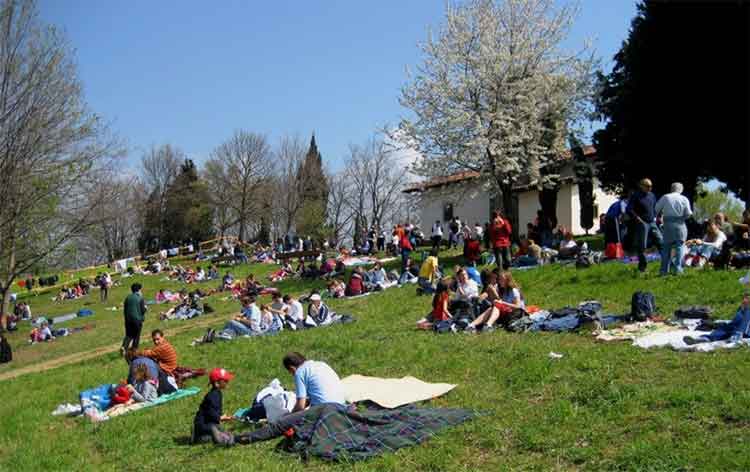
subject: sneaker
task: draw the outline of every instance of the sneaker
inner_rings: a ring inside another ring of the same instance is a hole
[[[462,331],[467,334],[476,334],[477,332],[476,327],[469,325]]]
[[[483,330],[481,331],[484,333],[490,333],[495,331],[495,327],[493,326],[485,326]]]
[[[702,340],[688,336],[686,336],[683,338],[683,342],[687,345],[693,345],[702,342]]]

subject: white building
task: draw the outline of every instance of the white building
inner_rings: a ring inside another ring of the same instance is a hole
[[[403,192],[419,195],[419,205],[422,228],[427,233],[432,223],[438,220],[446,223],[456,215],[463,222],[472,225],[477,222],[483,224],[491,219],[491,214],[494,208],[489,185],[481,180],[477,172],[464,172],[432,179],[409,186]],[[557,196],[557,214],[558,224],[566,227],[576,235],[585,234],[585,230],[581,225],[578,186],[575,182],[572,158],[566,157],[559,170],[560,184]],[[541,208],[538,191],[523,185],[516,185],[514,195],[515,213],[519,220],[513,223],[520,235],[526,234],[526,223],[534,222],[537,212]],[[590,233],[597,231],[599,227],[599,215],[606,212],[610,205],[617,200],[617,196],[604,192],[596,179],[594,185],[594,226],[590,229]],[[589,146],[584,149],[585,156],[592,159],[596,156],[594,148]]]

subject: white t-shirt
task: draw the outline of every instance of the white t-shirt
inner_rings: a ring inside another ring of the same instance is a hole
[[[432,225],[432,235],[435,236],[441,236],[442,238],[443,233],[443,229],[441,224],[436,224],[438,223]]]
[[[295,300],[286,305],[288,306],[287,316],[292,320],[296,322],[300,321],[304,319],[304,310],[300,302]]]
[[[578,246],[575,240],[563,240],[560,244],[560,248],[563,249],[572,249]]]
[[[719,231],[715,241],[711,242],[708,241],[709,236],[710,235],[706,234],[703,239],[703,244],[715,247],[715,248],[720,249],[724,243],[727,239],[727,238],[723,231]]]
[[[467,276],[467,281],[463,284],[458,284],[455,300],[469,301],[473,298],[478,296],[478,286],[476,282]],[[462,290],[463,294],[459,293],[458,289]]]

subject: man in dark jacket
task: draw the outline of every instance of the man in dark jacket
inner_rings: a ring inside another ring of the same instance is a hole
[[[652,184],[650,180],[646,178],[639,182],[640,190],[635,192],[631,197],[626,210],[634,222],[635,232],[635,236],[634,245],[638,255],[638,271],[645,272],[647,265],[647,260],[644,253],[649,246],[649,240],[653,240],[655,246],[660,250],[662,245],[662,236],[656,222],[656,210],[655,212],[656,199],[653,193],[651,192]]]
[[[134,283],[131,287],[131,294],[126,297],[124,304],[125,336],[122,343],[121,352],[123,357],[129,348],[138,348],[142,325],[144,321],[147,308],[141,293],[142,285],[139,283]]]

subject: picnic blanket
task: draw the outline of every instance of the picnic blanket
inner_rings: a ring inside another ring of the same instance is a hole
[[[118,416],[142,409],[157,406],[171,401],[190,396],[195,395],[200,392],[200,387],[189,387],[172,392],[174,393],[159,396],[156,400],[149,402],[134,403],[130,405],[118,405],[110,409],[105,412],[109,418]]]
[[[460,424],[475,417],[477,413],[466,409],[434,409],[420,408],[410,405],[400,407],[396,409],[382,409],[373,403],[369,403],[361,410],[330,404],[322,408],[310,410],[295,427],[293,437],[285,439],[278,445],[280,449],[308,458],[313,456],[332,461],[355,461],[364,460],[381,454],[421,443],[431,438],[444,428]]]
[[[396,408],[408,404],[431,399],[441,396],[454,389],[457,385],[444,383],[428,383],[414,377],[409,376],[398,379],[373,377],[358,375],[352,375],[342,379],[346,402],[350,403],[369,400],[385,408]]]
[[[688,345],[683,341],[686,336],[696,338],[706,334],[706,331],[695,330],[697,323],[684,322],[671,324],[660,322],[647,321],[628,324],[615,329],[601,331],[596,335],[597,340],[606,341],[632,341],[632,345],[644,349],[667,347],[677,351],[688,352],[710,352],[720,349],[731,349],[740,347],[744,345],[750,345],[750,339],[744,339],[738,342],[733,342],[726,340]]]

